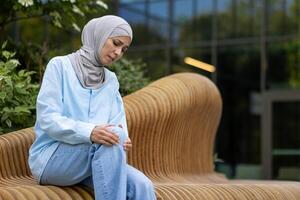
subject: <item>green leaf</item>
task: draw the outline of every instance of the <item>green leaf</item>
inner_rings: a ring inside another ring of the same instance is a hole
[[[8,119],[4,122],[6,123],[8,127],[11,127],[12,123],[10,119]]]
[[[3,113],[5,114],[2,114],[1,118],[1,122],[3,122],[9,117],[8,113]]]
[[[15,87],[18,88],[24,88],[25,86],[26,85],[22,82],[20,82],[16,84]]]
[[[10,87],[11,87],[12,89],[13,85],[12,81],[10,77],[9,77],[5,79],[4,78],[5,83]]]
[[[21,112],[31,114],[30,110],[26,107],[24,106],[17,106],[17,108],[16,106],[14,110],[16,111],[14,112],[21,113]]]
[[[97,5],[102,7],[107,10],[108,8],[107,4],[106,4],[102,1],[101,0],[97,0],[96,3]]]
[[[2,54],[7,60],[11,57],[12,53],[8,51],[4,50],[2,53]]]
[[[6,63],[9,64],[11,66],[13,67],[11,68],[14,68],[18,66],[19,65],[20,65],[19,61],[15,59],[11,59]]]
[[[6,93],[3,91],[1,91],[0,94],[0,99],[4,101],[4,100],[6,97]]]
[[[74,4],[72,9],[73,11],[74,12],[82,16],[83,17],[86,15],[75,5]]]
[[[72,23],[72,26],[74,29],[75,30],[78,32],[82,31],[81,30],[77,24],[76,23]]]
[[[52,18],[52,21],[55,26],[59,28],[62,28],[62,26],[61,22],[62,18],[60,14],[56,11],[52,11],[54,12],[50,12],[49,14]]]
[[[11,113],[11,109],[7,107],[4,107],[3,110],[3,112]]]
[[[4,49],[5,48],[7,44],[7,39],[2,45],[2,49]]]
[[[20,70],[18,74],[18,76],[24,76],[24,74],[25,70]]]

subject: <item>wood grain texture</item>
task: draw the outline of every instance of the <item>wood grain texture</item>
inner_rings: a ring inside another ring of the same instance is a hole
[[[229,200],[233,199],[240,200],[250,200],[254,199],[271,200],[275,199],[282,200],[300,200],[300,186],[298,182],[228,180],[222,175],[214,172],[213,159],[213,148],[215,137],[222,111],[222,101],[218,90],[210,80],[202,76],[191,73],[180,73],[163,78],[136,92],[124,98],[129,132],[134,145],[132,150],[129,154],[128,162],[142,171],[154,182],[157,195],[157,199],[168,200]],[[68,200],[93,199],[93,192],[84,186],[62,187],[37,185],[30,172],[27,161],[28,157],[28,151],[34,139],[33,129],[29,128],[0,136],[0,200],[44,200],[61,199]]]

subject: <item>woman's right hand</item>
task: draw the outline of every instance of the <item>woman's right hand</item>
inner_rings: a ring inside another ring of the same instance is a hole
[[[111,146],[119,143],[119,136],[117,135],[108,128],[113,126],[115,125],[104,125],[102,126],[97,126],[93,129],[90,137],[92,142],[100,144],[105,144],[103,145]]]

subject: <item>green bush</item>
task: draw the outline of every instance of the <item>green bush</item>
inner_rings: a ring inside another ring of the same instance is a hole
[[[11,52],[5,50],[6,43],[4,43],[0,51],[0,117],[0,134],[11,131],[26,127],[32,126],[35,120],[34,116],[36,96],[37,96],[39,85],[32,83],[31,77],[35,72],[24,70],[18,70],[19,62],[17,59],[14,59],[15,53]]]
[[[129,60],[125,58],[122,58],[122,59],[111,65],[109,69],[110,69],[115,72],[118,78],[120,85],[120,92],[122,96],[124,96],[144,87],[150,82],[149,78],[147,78],[145,74],[146,64],[144,63],[140,60]]]

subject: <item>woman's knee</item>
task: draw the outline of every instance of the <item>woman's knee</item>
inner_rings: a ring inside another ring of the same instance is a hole
[[[112,132],[113,132],[118,135],[120,140],[120,144],[123,145],[125,141],[128,137],[127,133],[121,128],[117,126],[113,126],[115,127],[110,128]]]

